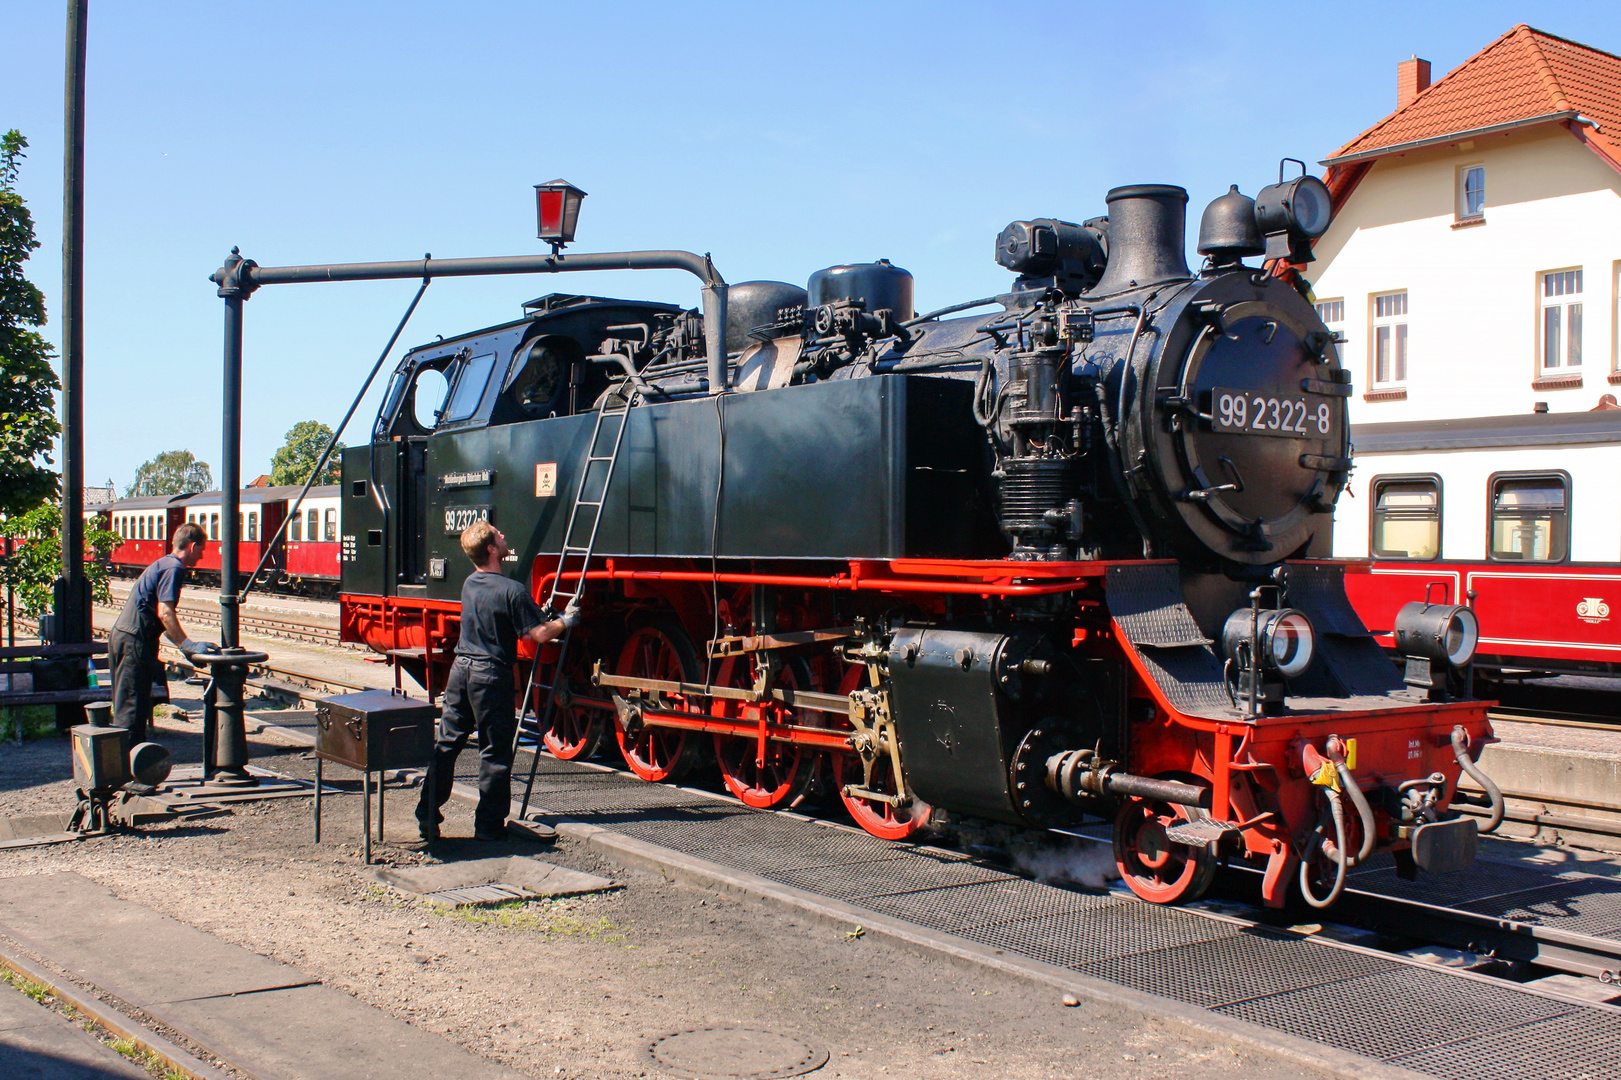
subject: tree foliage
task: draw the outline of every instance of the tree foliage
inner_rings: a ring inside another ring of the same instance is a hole
[[[277,450],[272,460],[271,484],[275,486],[302,485],[310,476],[334,432],[329,426],[318,421],[306,420],[298,423],[287,433],[284,446]],[[345,446],[339,441],[321,474],[315,482],[319,484],[335,484],[341,482],[341,469],[338,454]]]
[[[133,481],[124,494],[126,498],[198,492],[212,489],[213,481],[210,466],[205,462],[198,461],[189,450],[172,450],[161,453],[138,467]]]
[[[18,131],[12,129],[0,137],[0,515],[17,516],[59,496],[59,476],[50,469],[52,444],[60,428],[55,416],[55,393],[61,387],[51,361],[55,352],[37,331],[47,322],[43,293],[24,277],[23,265],[40,243],[35,237],[33,217],[14,187],[27,141]]]
[[[60,505],[50,500],[23,514],[0,521],[0,538],[11,539],[12,551],[8,559],[4,554],[5,544],[0,539],[0,589],[9,586],[14,589],[19,609],[23,614],[36,618],[51,611],[53,604],[53,584],[61,573],[60,537],[62,521]],[[84,569],[96,603],[111,603],[107,582],[111,571],[108,556],[122,540],[116,533],[87,520],[84,537],[85,549],[95,557],[86,560]]]

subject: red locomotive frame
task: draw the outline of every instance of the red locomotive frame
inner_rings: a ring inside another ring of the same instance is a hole
[[[1113,563],[911,560],[849,562],[827,574],[715,572],[687,561],[619,558],[588,572],[590,624],[608,624],[607,611],[632,606],[644,617],[622,641],[596,643],[600,670],[683,683],[667,630],[648,630],[674,620],[692,641],[707,641],[716,620],[711,595],[727,598],[759,585],[826,600],[834,594],[894,594],[925,611],[943,610],[948,597],[1001,598],[1070,595],[1075,601],[1074,645],[1083,655],[1119,657],[1129,668],[1130,729],[1124,768],[1140,776],[1181,778],[1210,787],[1209,818],[1237,826],[1244,855],[1264,866],[1264,902],[1281,907],[1306,839],[1287,824],[1312,821],[1324,763],[1340,753],[1364,789],[1411,777],[1442,773],[1450,799],[1462,770],[1453,749],[1454,730],[1476,747],[1492,739],[1484,702],[1391,700],[1388,707],[1218,720],[1178,710],[1107,610],[1102,582]],[[763,776],[783,777],[783,755],[825,755],[837,778],[856,761],[850,723],[806,721],[806,712],[781,699],[688,695],[686,709],[646,707],[637,710],[638,734],[627,735],[610,696],[599,689],[569,695],[545,745],[563,758],[583,757],[598,746],[604,726],[611,725],[629,769],[648,780],[673,779],[692,736],[754,746],[753,769],[728,768],[725,753],[718,755],[729,788],[754,805],[769,806],[785,784],[749,786]],[[459,626],[459,605],[442,601],[344,594],[342,636],[393,656],[419,675],[432,697],[443,684]],[[1129,864],[1121,865],[1128,884],[1146,899],[1169,903],[1198,894],[1215,868],[1214,853],[1166,841],[1165,830],[1190,820],[1186,808],[1138,800],[1140,815],[1123,815]],[[844,800],[858,824],[877,835],[902,840],[923,825],[926,815],[847,795]],[[860,685],[863,666],[850,665],[813,675],[814,689],[848,693]],[[1375,807],[1381,848],[1403,850],[1407,842],[1392,838],[1390,817]],[[553,574],[537,564],[531,590],[547,596]],[[587,670],[566,673],[574,687],[590,679]],[[838,662],[826,651],[817,658],[822,667]],[[1361,840],[1359,826],[1347,840],[1352,848]],[[806,638],[801,647],[814,653],[817,642]],[[722,675],[714,685],[738,684]]]

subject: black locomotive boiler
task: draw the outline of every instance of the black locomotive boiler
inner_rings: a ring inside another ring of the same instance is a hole
[[[825,268],[802,287],[772,280],[712,287],[721,309],[555,294],[528,303],[520,319],[413,349],[397,368],[369,445],[344,452],[343,634],[392,655],[435,694],[457,636],[461,529],[483,517],[497,522],[518,551],[510,569],[543,600],[580,591],[587,620],[566,647],[547,646],[524,704],[558,757],[590,757],[614,743],[628,768],[649,781],[671,780],[712,759],[730,791],[752,807],[790,807],[812,790],[835,791],[864,829],[899,840],[927,827],[1040,831],[1091,814],[1113,817],[1116,858],[1127,885],[1148,900],[1178,903],[1200,895],[1223,858],[1263,868],[1267,904],[1282,904],[1293,881],[1318,906],[1332,901],[1354,863],[1388,849],[1405,871],[1451,869],[1472,859],[1477,824],[1454,809],[1457,779],[1490,731],[1483,704],[1460,694],[1459,650],[1417,648],[1404,674],[1392,667],[1344,598],[1346,564],[1328,559],[1332,513],[1351,466],[1345,410],[1351,379],[1295,271],[1331,214],[1323,185],[1304,176],[1246,198],[1235,188],[1204,210],[1195,273],[1183,257],[1187,192],[1164,184],[1114,188],[1104,218],[1014,221],[996,238],[995,259],[1015,276],[1005,294],[917,316],[910,273],[885,261]],[[416,419],[432,371],[445,378],[431,427]],[[1471,617],[1449,608],[1422,612],[1443,638]]]

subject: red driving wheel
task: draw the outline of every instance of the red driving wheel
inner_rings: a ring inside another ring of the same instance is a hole
[[[546,750],[558,758],[565,760],[589,759],[599,752],[605,730],[607,713],[601,709],[575,703],[572,696],[583,688],[589,690],[591,685],[580,669],[585,663],[583,651],[576,649],[571,650],[577,659],[568,666],[573,670],[567,673],[552,672],[552,677],[560,680],[558,701],[542,740]],[[534,707],[541,710],[545,708],[545,694],[537,689]]]
[[[1216,852],[1210,847],[1193,847],[1174,842],[1166,836],[1166,830],[1180,823],[1207,818],[1205,810],[1130,797],[1122,806],[1116,818],[1113,836],[1115,858],[1121,878],[1135,894],[1153,903],[1176,904],[1191,902],[1203,895],[1213,879],[1219,860]]]
[[[862,760],[853,753],[833,754],[833,782],[853,820],[868,833],[887,840],[905,840],[919,831],[928,820],[933,808],[915,797],[904,807],[866,797],[847,795],[843,791],[847,784],[861,784],[863,780]],[[874,762],[870,790],[889,795],[901,794],[890,755],[884,754]],[[841,682],[840,692],[847,695],[861,686],[867,673],[864,665],[852,665]]]
[[[767,740],[762,751],[759,738],[717,734],[714,739],[717,762],[728,791],[748,806],[764,809],[795,805],[801,800],[814,775],[817,752],[796,744]],[[747,657],[728,657],[720,666],[716,683],[723,686],[748,687],[754,684],[755,664]],[[816,689],[810,667],[800,658],[790,658],[784,661],[774,682],[778,687],[808,691]],[[715,715],[758,721],[761,706],[715,697],[713,707]],[[823,714],[784,707],[779,712],[781,722],[799,725],[825,726]]]
[[[621,652],[616,668],[618,674],[647,678],[694,683],[700,679],[700,674],[694,650],[689,638],[677,624],[662,622],[636,629],[630,636]],[[615,736],[628,768],[640,778],[653,782],[678,780],[691,768],[697,759],[698,743],[687,731],[646,725],[634,734],[628,733],[616,715],[614,722]],[[678,695],[664,695],[672,711],[688,708]]]

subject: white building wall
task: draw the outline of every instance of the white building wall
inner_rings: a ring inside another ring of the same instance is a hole
[[[1343,357],[1356,385],[1350,411],[1353,424],[1528,413],[1541,401],[1553,412],[1589,410],[1607,392],[1621,393],[1608,379],[1617,368],[1617,278],[1621,268],[1621,176],[1562,127],[1546,126],[1376,161],[1316,249],[1317,261],[1306,268],[1319,301],[1344,298],[1345,310]],[[1575,389],[1533,389],[1538,367],[1540,273],[1574,267],[1584,269],[1583,386]],[[1408,292],[1409,358],[1405,400],[1366,401],[1373,379],[1371,335],[1372,295],[1404,289]],[[1457,227],[1459,169],[1476,163],[1486,168],[1484,223]]]

